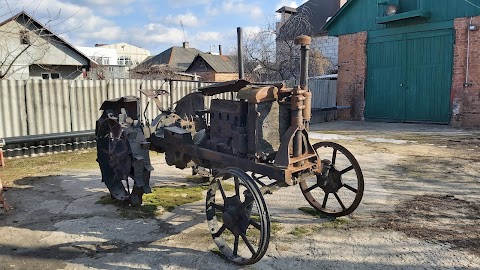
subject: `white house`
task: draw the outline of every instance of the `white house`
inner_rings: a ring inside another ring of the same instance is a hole
[[[85,71],[89,69],[91,62],[88,57],[60,37],[51,32],[47,27],[43,25],[31,16],[25,12],[20,13],[0,23],[0,79],[26,79],[30,78],[49,79],[82,79]]]
[[[118,65],[130,67],[129,68],[133,68],[150,56],[150,51],[130,44],[122,42],[123,43],[107,44],[97,44],[94,46],[101,48],[106,48],[115,49],[117,53],[117,61]]]
[[[97,63],[99,65],[107,66],[111,65],[114,66],[118,65],[118,59],[117,52],[116,50],[112,48],[96,47],[83,47],[77,46],[77,49],[86,55],[91,59]]]

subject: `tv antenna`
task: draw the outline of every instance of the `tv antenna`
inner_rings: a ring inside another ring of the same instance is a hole
[[[183,32],[184,38],[185,43],[187,41],[186,38],[185,32],[182,20],[180,20],[181,27]]]

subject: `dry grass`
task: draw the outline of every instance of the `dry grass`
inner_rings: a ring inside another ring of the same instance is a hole
[[[82,151],[80,152],[62,153],[29,158],[14,159],[6,160],[6,167],[0,167],[0,177],[4,183],[6,185],[10,186],[15,185],[14,181],[20,179],[28,177],[38,177],[56,174],[64,170],[73,169],[94,169],[99,167],[96,161],[96,151]]]

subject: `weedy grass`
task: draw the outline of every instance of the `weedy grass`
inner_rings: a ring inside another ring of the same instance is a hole
[[[300,237],[311,233],[311,230],[305,227],[301,226],[296,226],[293,231],[292,231],[289,233],[297,237]]]
[[[327,218],[328,216],[323,213],[322,213],[311,207],[300,207],[299,210],[309,215],[321,218]]]
[[[12,159],[6,161],[6,167],[0,167],[0,173],[2,176],[2,180],[9,185],[15,184],[13,181],[29,177],[37,177],[53,175],[67,169],[93,169],[98,168],[98,164],[96,161],[96,151],[81,151],[77,152],[61,153],[28,158]]]
[[[339,228],[344,228],[348,225],[350,221],[349,219],[344,217],[339,217],[341,218],[336,218],[333,220],[327,222],[323,222],[317,225],[318,230],[319,229],[330,228],[338,229]]]
[[[120,217],[129,219],[142,218],[152,218],[160,216],[166,211],[172,212],[175,207],[201,200],[205,191],[208,189],[208,186],[194,186],[192,187],[180,186],[178,187],[156,187],[152,189],[152,193],[143,195],[143,204],[138,207],[134,207],[128,206],[123,203],[111,198],[111,195],[106,195],[100,198],[97,202],[97,204],[111,204],[124,207],[121,207]]]

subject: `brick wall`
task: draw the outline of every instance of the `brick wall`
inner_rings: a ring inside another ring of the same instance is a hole
[[[216,82],[220,82],[232,80],[238,80],[238,73],[216,73],[212,71],[208,72],[197,72],[196,74],[200,76],[201,76],[201,81]]]
[[[220,82],[232,80],[238,80],[239,78],[239,77],[238,73],[216,73],[215,76],[215,81]]]
[[[366,64],[367,58],[366,54],[367,32],[361,32],[353,34],[339,36],[338,59],[338,73],[337,96],[337,105],[342,106],[351,106],[351,109],[347,110],[340,110],[338,113],[339,119],[347,120],[348,119],[361,120],[364,115],[365,100],[364,99],[366,74]]]
[[[470,22],[470,18],[457,18],[454,23],[456,39],[454,50],[454,62],[451,94],[452,110],[452,126],[475,127],[480,127],[480,30],[474,31],[468,31],[468,27]],[[469,76],[467,81],[466,67],[467,69],[467,61],[468,33],[470,34]],[[480,28],[480,17],[473,17],[472,24]]]

